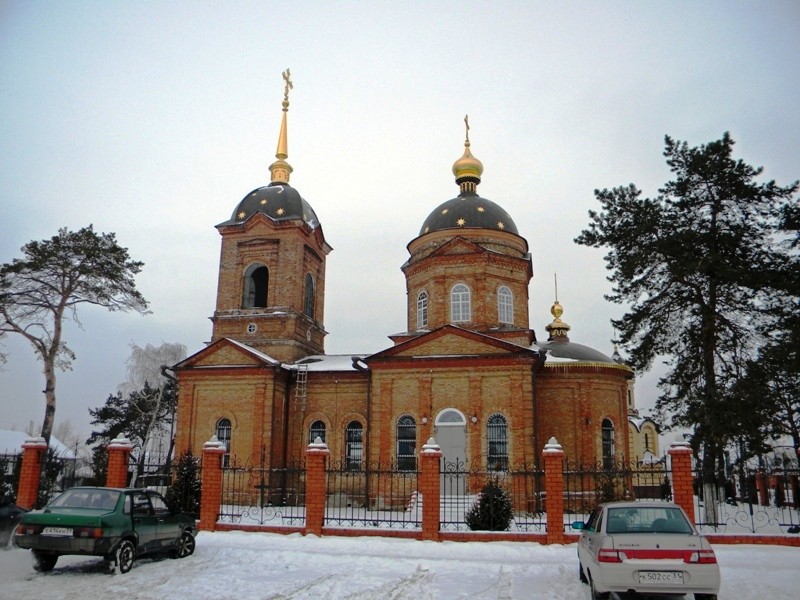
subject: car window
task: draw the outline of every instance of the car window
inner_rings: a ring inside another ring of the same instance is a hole
[[[692,533],[692,528],[682,511],[674,506],[665,505],[656,507],[655,506],[614,508],[609,509],[609,519],[607,529],[607,533]]]
[[[149,499],[147,497],[144,493],[135,493],[133,496],[133,515],[151,515],[153,514]]]
[[[599,525],[598,524],[601,519],[602,507],[596,507],[592,512],[590,516],[585,525],[585,529],[592,532],[597,531]]]
[[[153,493],[149,494],[149,496],[151,503],[156,514],[161,514],[170,513],[170,509],[164,500],[160,495]]]
[[[132,500],[131,495],[127,494],[126,493],[123,509],[123,513],[129,515],[132,513]]]

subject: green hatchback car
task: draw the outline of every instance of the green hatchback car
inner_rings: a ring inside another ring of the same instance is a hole
[[[153,490],[94,487],[75,487],[67,490],[50,502],[44,509],[32,511],[24,515],[16,530],[14,538],[17,546],[32,550],[35,570],[45,572],[53,569],[60,555],[82,555],[101,556],[123,574],[131,570],[135,558],[147,554],[168,554],[177,558],[185,558],[194,552],[196,528],[195,520],[189,515],[171,510],[161,495]]]

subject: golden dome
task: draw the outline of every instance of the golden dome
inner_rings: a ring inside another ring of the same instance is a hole
[[[456,179],[456,183],[461,183],[467,181],[475,184],[479,183],[483,170],[483,165],[480,160],[474,157],[470,150],[469,131],[468,116],[465,116],[466,136],[463,155],[453,163],[452,171]],[[474,187],[469,191],[474,191]]]

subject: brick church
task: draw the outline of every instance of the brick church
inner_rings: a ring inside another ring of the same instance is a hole
[[[621,360],[570,340],[558,300],[552,305],[553,322],[546,326],[546,339],[540,340],[529,326],[528,299],[533,270],[528,244],[504,208],[479,194],[483,164],[471,153],[468,127],[463,153],[452,166],[458,195],[432,208],[415,238],[408,243],[408,258],[401,268],[406,278],[407,331],[389,336],[386,349],[374,354],[325,355],[326,256],[332,251],[313,208],[289,182],[292,168],[287,161],[287,117],[290,82],[287,74],[276,160],[270,166],[271,182],[247,194],[235,207],[229,219],[216,226],[221,238],[219,277],[211,340],[207,346],[174,367],[180,384],[176,449],[197,451],[213,434],[228,447],[225,462],[263,459],[268,467],[281,467],[301,460],[309,443],[319,437],[329,446],[331,462],[350,468],[379,463],[409,470],[415,468],[420,447],[432,436],[441,445],[445,462],[458,462],[470,468],[502,469],[535,465],[548,438],[557,437],[570,461],[597,462],[629,459],[633,446],[629,421],[633,373]]]

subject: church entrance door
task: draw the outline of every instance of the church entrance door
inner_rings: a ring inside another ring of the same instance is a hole
[[[450,408],[443,411],[436,417],[435,426],[435,438],[442,452],[441,467],[441,496],[462,497],[466,495],[465,485],[466,479],[465,475],[466,467],[466,418],[459,410]]]

